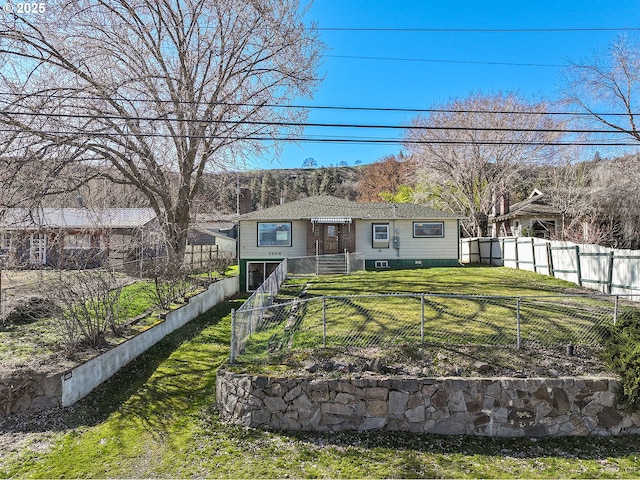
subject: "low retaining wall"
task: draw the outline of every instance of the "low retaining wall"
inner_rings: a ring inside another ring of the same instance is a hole
[[[141,333],[103,354],[63,375],[62,392],[62,407],[71,405],[88,394],[97,386],[112,376],[124,366],[169,334],[210,309],[225,298],[237,293],[238,285],[238,277],[230,277],[211,284],[206,291],[189,299],[189,303],[178,309],[169,312],[163,322]]]
[[[0,377],[0,417],[7,416],[28,410],[42,409],[60,407],[62,394],[62,373],[54,374],[39,373],[32,370],[22,370],[5,377]]]
[[[250,427],[292,431],[332,431],[380,429],[421,433],[478,435],[501,437],[523,437],[602,435],[616,435],[624,433],[640,433],[640,413],[627,414],[616,408],[616,390],[619,382],[614,378],[588,377],[564,378],[414,378],[410,377],[394,378],[370,377],[337,379],[281,378],[240,374],[220,369],[217,381],[217,404],[222,420]]]
[[[191,298],[188,304],[168,313],[164,321],[137,335],[99,356],[66,372],[53,374],[43,374],[29,370],[17,372],[5,378],[0,378],[0,417],[32,410],[71,405],[87,395],[96,387],[112,376],[126,365],[166,336],[213,307],[225,299],[237,293],[238,289],[238,277],[230,277],[211,284],[206,291]]]

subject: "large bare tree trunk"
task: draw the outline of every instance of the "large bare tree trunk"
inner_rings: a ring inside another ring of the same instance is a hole
[[[111,182],[132,185],[140,191],[162,220],[167,245],[172,255],[183,255],[191,207],[206,171],[220,169],[270,147],[280,135],[295,136],[307,112],[290,106],[294,97],[309,96],[318,81],[316,71],[322,49],[314,30],[301,22],[304,11],[296,0],[97,0],[89,2],[73,0],[50,0],[44,13],[24,15],[0,14],[0,121],[6,136],[20,136],[22,148],[15,157],[26,158],[27,145],[36,145],[46,156],[82,165],[114,167],[116,173],[100,170]]]

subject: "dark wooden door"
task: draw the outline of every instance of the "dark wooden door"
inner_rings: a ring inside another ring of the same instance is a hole
[[[325,224],[324,227],[324,254],[335,254],[339,253],[339,229],[337,225]]]

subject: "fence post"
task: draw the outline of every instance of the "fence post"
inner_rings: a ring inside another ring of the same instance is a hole
[[[425,294],[421,292],[421,343],[424,344],[424,319],[425,305],[424,298]]]
[[[231,337],[230,360],[230,364],[234,365],[236,354],[236,310],[232,308],[231,315]]]
[[[322,300],[322,311],[323,331],[323,347],[326,348],[326,335],[327,331],[326,318],[326,299],[323,295]]]
[[[609,263],[607,283],[606,288],[607,286],[607,293],[610,294],[612,293],[613,276],[614,270],[614,266],[615,252],[616,251],[612,250],[609,255]]]
[[[517,331],[516,348],[519,350],[521,346],[521,318],[520,309],[521,301],[521,297],[517,297],[517,303],[516,307],[517,307],[516,313]]]
[[[549,271],[548,275],[555,278],[555,275],[553,263],[553,256],[551,246],[551,242],[547,242],[547,249],[548,267],[548,271]]]
[[[580,250],[579,246],[575,246],[576,258],[576,265],[578,280],[578,284],[579,286],[583,286],[582,279],[581,264],[580,259]]]
[[[537,274],[536,261],[535,243],[535,239],[533,236],[531,239],[531,247],[533,266],[533,272]]]
[[[619,300],[619,296],[617,294],[614,299],[614,308],[613,319],[613,323],[614,327],[617,323],[618,315]]]

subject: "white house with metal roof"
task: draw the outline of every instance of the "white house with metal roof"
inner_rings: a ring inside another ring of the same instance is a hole
[[[422,205],[403,203],[359,203],[331,196],[315,196],[273,207],[244,214],[239,217],[239,247],[240,285],[242,290],[254,290],[270,274],[278,263],[285,258],[360,252],[365,256],[365,265],[368,270],[419,268],[434,266],[459,266],[459,222],[462,217],[433,209]]]

